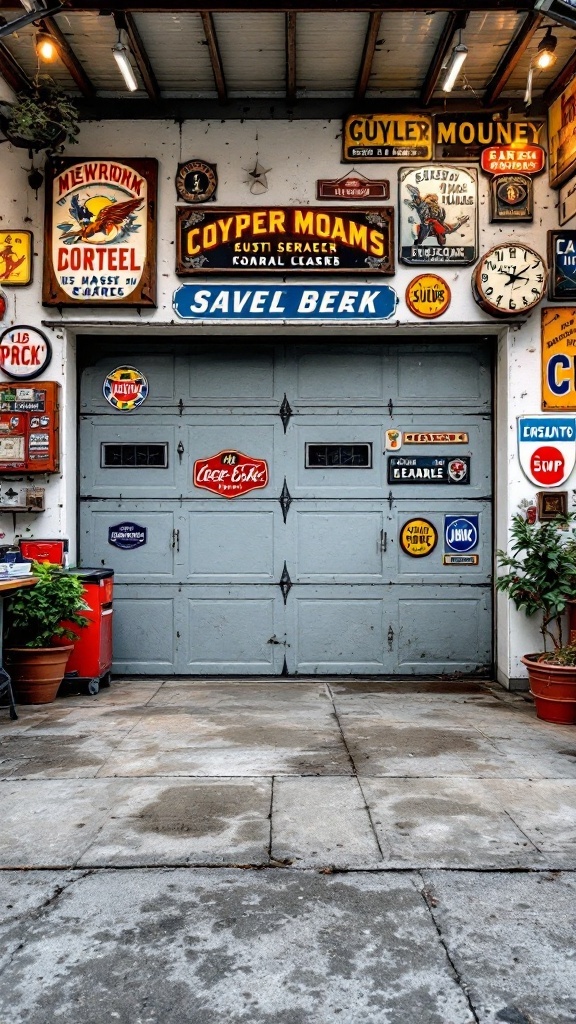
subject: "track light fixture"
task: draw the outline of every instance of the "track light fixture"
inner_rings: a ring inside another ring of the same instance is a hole
[[[461,35],[459,43],[453,48],[445,68],[445,76],[442,83],[442,91],[447,92],[451,91],[455,83],[468,54],[468,49],[461,41]]]
[[[122,75],[127,88],[132,92],[138,90],[138,84],[128,56],[128,51],[126,46],[122,43],[119,34],[119,39],[112,47],[112,52],[118,66]]]

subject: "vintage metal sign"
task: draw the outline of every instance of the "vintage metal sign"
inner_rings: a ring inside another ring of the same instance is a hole
[[[470,484],[470,456],[448,456],[388,456],[387,482],[401,484]]]
[[[576,409],[576,307],[554,307],[541,310],[542,363],[542,410],[565,410]]]
[[[494,118],[493,114],[488,112],[480,113],[467,112],[452,115],[448,114],[434,114],[435,158],[439,160],[479,160],[485,147],[503,146],[522,150],[526,150],[538,144],[544,125],[544,121],[511,121]]]
[[[265,460],[248,456],[236,450],[225,450],[213,456],[195,461],[193,473],[193,482],[196,487],[206,489],[225,498],[234,498],[245,494],[253,490],[266,487],[268,483],[268,465]]]
[[[476,554],[454,554],[450,553],[443,555],[443,565],[457,565],[461,566],[474,565],[479,565],[479,556]]]
[[[414,314],[426,319],[431,319],[439,317],[448,309],[451,299],[450,289],[446,281],[434,273],[427,273],[414,278],[409,284],[406,290],[406,302],[408,307]]]
[[[185,163],[179,163],[175,180],[178,196],[185,202],[192,204],[203,203],[215,198],[218,181],[216,165],[211,164],[201,160],[192,160]]]
[[[403,551],[412,557],[423,557],[428,555],[435,549],[438,539],[438,532],[432,523],[425,519],[416,518],[410,520],[403,525],[400,534],[400,545]]]
[[[397,429],[387,429],[385,432],[385,450],[399,450],[402,445],[402,432]]]
[[[275,207],[220,208],[204,212],[178,207],[177,212],[177,274],[184,276],[227,271],[241,272],[290,271],[318,274],[324,272],[353,272],[394,274],[393,208],[381,207],[344,210],[339,209],[304,207]]]
[[[432,159],[432,121],[429,115],[354,114],[347,117],[343,127],[343,150],[342,159],[344,163],[365,160],[372,162],[384,161],[388,162],[408,159],[413,161],[428,160]]]
[[[468,553],[477,547],[479,539],[479,514],[470,514],[466,516],[456,515],[444,515],[444,539],[445,547],[452,551],[459,553]]]
[[[576,214],[576,175],[570,179],[560,188],[559,193],[558,211],[559,215],[559,224],[562,226],[571,220]]]
[[[557,187],[564,183],[576,170],[576,78],[573,77],[570,82],[561,94],[548,108],[549,171],[549,182],[552,187]]]
[[[566,301],[574,301],[576,297],[576,230],[548,231],[548,246],[549,286],[548,296],[549,300]]]
[[[46,234],[44,260],[43,304],[49,306],[156,306],[156,217],[157,161],[153,159],[110,159],[80,160],[57,158],[46,170]]]
[[[5,230],[0,232],[0,283],[15,286],[29,284],[32,278],[32,232],[25,230]]]
[[[386,200],[390,199],[390,184],[388,179],[370,179],[355,171],[336,179],[318,179],[316,185],[316,199],[351,201],[369,198],[374,199],[376,198]]]
[[[520,466],[529,480],[536,485],[547,487],[559,486],[566,481],[573,469],[576,461],[576,416],[518,416],[518,445]]]
[[[403,442],[406,444],[469,444],[469,434],[466,432],[450,432],[431,431],[427,432],[403,432]]]
[[[26,325],[17,325],[4,331],[0,337],[0,368],[8,376],[14,379],[29,380],[36,378],[44,371],[51,361],[52,351],[49,340],[43,332]]]
[[[535,175],[542,173],[545,166],[545,150],[539,145],[516,147],[499,145],[483,149],[481,153],[481,169],[492,175],[510,174]]]
[[[412,265],[431,264],[464,265],[473,262],[477,257],[477,170],[438,164],[420,168],[404,167],[399,170],[399,254],[402,262]]]
[[[147,543],[147,528],[132,522],[125,522],[108,527],[108,543],[122,550],[130,550],[138,548]]]
[[[289,284],[277,286],[245,285],[190,285],[183,285],[174,293],[173,304],[175,311],[180,318],[204,321],[251,321],[256,322],[285,320],[304,321],[376,321],[389,319],[395,312],[399,300],[396,291],[387,285],[331,286],[320,285],[312,287]]]
[[[531,178],[520,174],[503,174],[493,178],[490,185],[491,217],[491,222],[515,220],[531,221],[533,217],[533,183]]]
[[[103,394],[107,401],[116,409],[120,411],[131,411],[142,405],[148,395],[148,383],[146,377],[134,367],[124,365],[118,367],[106,376],[103,386]]]

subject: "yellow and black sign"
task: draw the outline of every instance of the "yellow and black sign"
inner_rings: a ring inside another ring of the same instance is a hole
[[[400,537],[400,544],[403,551],[407,554],[413,557],[422,557],[430,554],[436,546],[438,539],[438,533],[434,525],[427,520],[419,518],[414,518],[405,523],[401,530]]]
[[[364,160],[372,162],[385,161],[418,161],[431,160],[433,153],[432,120],[429,115],[375,114],[359,114],[348,116],[344,122],[343,133],[343,162],[358,162]]]
[[[427,273],[418,276],[411,281],[406,290],[406,302],[411,312],[423,318],[428,319],[439,317],[448,309],[451,299],[451,293],[447,282],[439,276],[433,273]]]
[[[0,232],[0,283],[14,285],[26,285],[30,283],[32,274],[32,233],[27,230],[9,230]]]
[[[482,149],[488,146],[504,146],[513,147],[519,153],[539,143],[544,124],[543,120],[525,121],[511,121],[500,119],[494,119],[490,113],[480,113],[469,112],[454,114],[434,114],[434,128],[435,156],[437,160],[465,159],[480,160]]]
[[[576,410],[576,307],[547,307],[541,311],[542,361],[542,410]]]

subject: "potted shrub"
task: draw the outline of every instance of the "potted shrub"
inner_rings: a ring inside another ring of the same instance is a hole
[[[518,610],[523,610],[528,617],[539,614],[543,651],[526,654],[521,660],[528,670],[530,691],[535,700],[537,716],[548,721],[576,723],[576,644],[564,642],[563,618],[570,602],[576,599],[576,538],[574,534],[575,512],[548,522],[530,523],[519,513],[512,517],[511,533],[512,541],[511,554],[497,550],[498,567],[510,570],[496,579],[496,588],[507,594]]]
[[[0,127],[8,140],[15,146],[27,149],[32,152],[45,149],[54,152],[62,150],[65,143],[77,143],[76,136],[79,132],[79,112],[74,100],[70,97],[48,76],[37,76],[33,84],[33,91],[19,94],[15,103],[0,103]]]
[[[48,563],[32,562],[32,573],[38,580],[34,586],[16,591],[6,600],[4,622],[4,664],[11,677],[16,701],[25,704],[50,703],[57,695],[73,645],[69,644],[62,645],[62,639],[77,640],[79,635],[69,625],[82,628],[90,622],[81,612],[90,609],[83,597],[83,582],[76,574],[62,571],[59,566]]]

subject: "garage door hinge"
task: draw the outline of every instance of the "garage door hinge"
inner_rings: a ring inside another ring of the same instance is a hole
[[[172,548],[175,548],[178,553],[180,549],[179,546],[179,533],[180,533],[179,529],[173,529],[172,534]]]
[[[283,486],[280,497],[278,499],[281,506],[284,523],[286,523],[289,509],[292,502],[292,499],[287,486],[287,481],[285,476]]]
[[[285,560],[282,574],[279,583],[285,605],[286,605],[289,592],[292,586],[292,583],[287,569],[287,565]]]
[[[393,502],[394,498],[391,490],[390,489],[387,499],[389,504],[389,508],[392,509]]]
[[[286,393],[285,394],[282,403],[280,407],[279,414],[283,424],[284,432],[286,434],[288,424],[291,417],[293,413],[293,411],[288,401]]]
[[[388,405],[388,409],[390,417],[394,416],[393,415],[393,410],[394,408],[392,399],[389,399]]]
[[[388,631],[387,637],[388,645],[388,652],[392,652],[393,649],[394,633],[392,625],[390,625]]]
[[[184,404],[182,399],[180,397],[178,404],[180,418],[183,414],[184,408]]]

